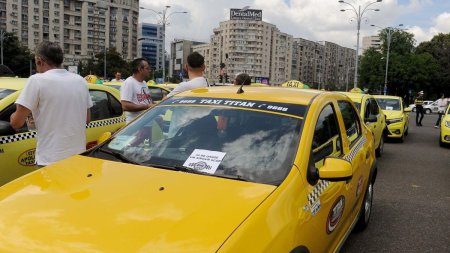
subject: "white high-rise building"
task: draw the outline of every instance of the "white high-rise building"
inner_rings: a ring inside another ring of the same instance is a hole
[[[376,36],[366,36],[362,38],[362,54],[364,54],[364,53],[367,49],[372,47],[378,50],[380,50],[382,42],[381,41],[379,37],[380,36],[374,35]]]
[[[87,59],[105,50],[113,47],[127,60],[131,60],[136,57],[137,33],[139,6],[139,0],[112,0],[108,1],[94,0],[0,0],[0,29],[15,33],[21,43],[32,51],[38,43],[45,40],[59,42],[65,53],[64,65],[77,65],[80,60]]]

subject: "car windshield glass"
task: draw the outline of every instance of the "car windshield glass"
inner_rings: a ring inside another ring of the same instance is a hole
[[[122,85],[114,85],[108,84],[107,86],[114,88],[118,90],[120,90],[121,86]]]
[[[186,172],[196,171],[206,175],[230,178],[260,183],[276,185],[280,184],[291,169],[298,146],[302,118],[285,115],[235,108],[192,105],[170,105],[156,107],[122,130],[100,148],[101,152],[91,152],[92,156],[126,162],[124,158],[137,164],[166,169],[175,169],[182,168]]]
[[[359,112],[361,108],[361,103],[357,102],[354,102],[355,105],[358,110]]]
[[[12,93],[13,93],[17,90],[7,89],[0,88],[0,100],[6,97]]]
[[[401,110],[400,101],[399,99],[388,99],[376,98],[377,102],[381,109],[386,110],[394,110],[399,111]]]

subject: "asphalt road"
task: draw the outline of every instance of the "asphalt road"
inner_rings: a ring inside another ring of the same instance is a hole
[[[375,184],[372,214],[368,228],[361,233],[352,233],[340,251],[345,253],[368,252],[421,252],[446,253],[450,252],[450,148],[443,148],[439,147],[438,139],[440,130],[433,127],[437,118],[437,114],[425,115],[422,127],[415,127],[415,113],[411,113],[409,133],[404,143],[392,142],[386,143],[383,156],[378,160],[378,176]]]

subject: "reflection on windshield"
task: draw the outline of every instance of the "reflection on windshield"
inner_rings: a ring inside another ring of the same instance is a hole
[[[222,108],[214,108],[203,106],[160,106],[151,110],[121,131],[104,147],[139,163],[165,167],[188,167],[196,169],[211,175],[219,175],[239,176],[249,181],[276,185],[280,184],[291,168],[298,144],[300,131],[301,120],[296,118],[268,113],[258,112],[240,109]]]
[[[376,100],[381,109],[386,110],[394,110],[399,111],[401,110],[400,101],[399,99],[386,99],[376,98]]]
[[[4,89],[0,88],[0,100],[4,98],[12,93],[13,93],[17,90],[8,89]]]

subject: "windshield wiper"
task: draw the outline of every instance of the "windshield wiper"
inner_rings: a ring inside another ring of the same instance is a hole
[[[242,181],[248,182],[249,180],[245,178],[241,175],[235,175],[219,174],[211,174],[214,176],[224,178],[237,180]]]
[[[118,159],[123,162],[129,163],[131,164],[142,165],[142,164],[131,159],[127,157],[120,153],[116,152],[115,152],[101,148],[100,148],[95,151],[100,151],[100,152],[108,154]]]

